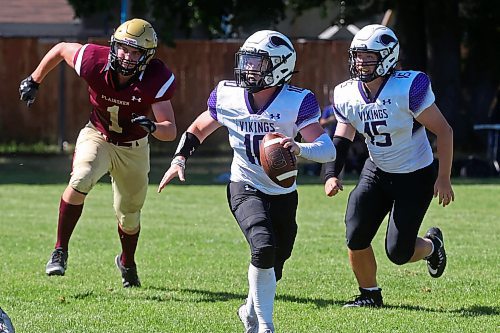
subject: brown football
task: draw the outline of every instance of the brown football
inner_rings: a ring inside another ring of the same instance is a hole
[[[274,133],[267,133],[264,137],[260,145],[260,162],[265,172],[269,177],[273,181],[280,186],[287,188],[292,186],[295,182],[298,170],[297,169],[297,161],[295,155],[290,150],[283,147],[280,143],[282,138],[278,135]]]

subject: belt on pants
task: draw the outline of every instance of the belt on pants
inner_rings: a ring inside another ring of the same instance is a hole
[[[117,141],[112,139],[105,135],[106,134],[101,133],[102,137],[104,138],[106,142],[108,142],[117,146],[126,147],[138,147],[142,146],[147,143],[147,136],[137,140],[127,141],[128,142]]]

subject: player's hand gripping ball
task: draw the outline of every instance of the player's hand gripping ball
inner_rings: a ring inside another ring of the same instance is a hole
[[[295,182],[298,173],[297,166],[297,161],[295,156],[289,149],[285,148],[280,144],[282,137],[275,133],[267,133],[264,137],[260,145],[260,162],[265,172],[269,177],[273,181],[280,186],[287,188],[292,186]]]

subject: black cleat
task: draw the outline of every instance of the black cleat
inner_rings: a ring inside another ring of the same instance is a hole
[[[125,288],[134,287],[140,287],[141,285],[139,278],[137,274],[137,269],[135,264],[133,267],[124,267],[121,262],[121,256],[120,254],[115,257],[115,263],[117,267],[120,271],[122,278],[123,287]]]
[[[62,248],[56,248],[52,253],[50,258],[46,265],[46,274],[50,276],[54,275],[63,276],[67,267],[68,252],[63,250]]]
[[[444,247],[444,239],[442,233],[440,229],[436,227],[431,227],[427,232],[424,237],[431,240],[434,246],[434,250],[432,254],[425,258],[427,262],[428,271],[432,278],[436,278],[440,277],[443,273],[445,269],[447,261],[446,253]]]
[[[377,290],[372,291],[361,288],[359,288],[361,294],[355,297],[355,299],[345,304],[343,307],[383,307],[383,298],[381,293],[382,289],[380,288]]]

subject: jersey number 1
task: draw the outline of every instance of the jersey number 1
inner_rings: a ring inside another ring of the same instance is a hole
[[[110,121],[109,130],[118,133],[122,133],[122,127],[119,126],[118,118],[119,106],[117,105],[113,105],[115,106],[108,107],[107,110],[110,114]]]

